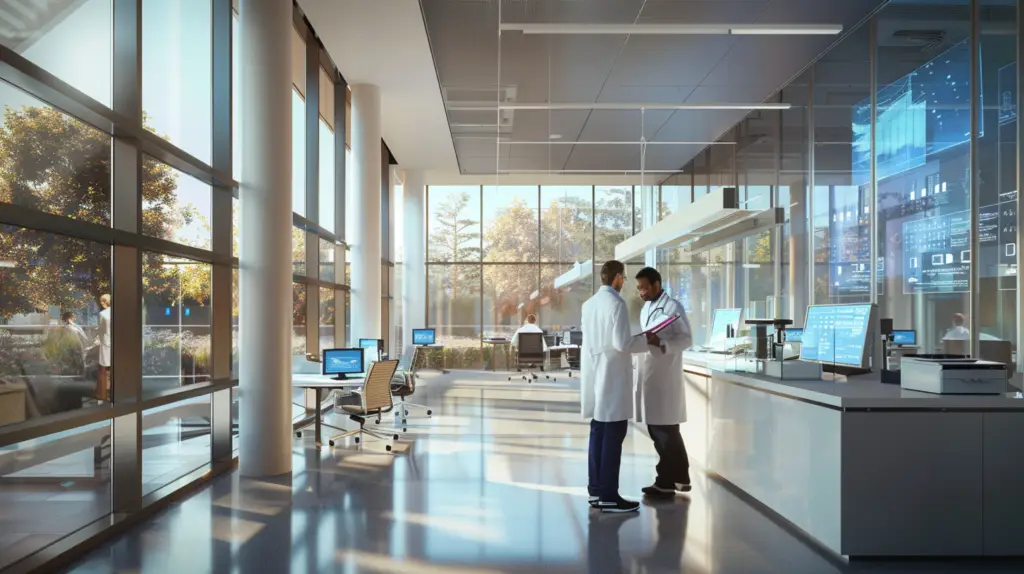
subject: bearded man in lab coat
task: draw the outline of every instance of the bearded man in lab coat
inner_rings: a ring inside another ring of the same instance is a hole
[[[650,267],[645,267],[636,276],[638,292],[645,303],[641,311],[641,329],[646,330],[675,315],[680,318],[658,333],[649,333],[644,341],[634,342],[634,352],[640,351],[635,390],[635,417],[637,422],[646,424],[659,456],[655,483],[643,489],[644,494],[651,497],[673,497],[677,491],[686,492],[691,491],[688,458],[679,426],[686,418],[682,353],[693,344],[690,327],[683,305],[663,290],[661,273]]]
[[[583,343],[581,353],[581,409],[583,417],[591,419],[589,454],[589,481],[588,488],[591,506],[610,513],[636,512],[640,503],[623,499],[618,492],[622,446],[633,411],[633,375],[631,351],[632,337],[627,306],[620,293],[624,283],[625,267],[620,261],[605,262],[600,271],[602,286],[582,307]]]

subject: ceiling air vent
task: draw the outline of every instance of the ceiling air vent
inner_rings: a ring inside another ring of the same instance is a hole
[[[908,46],[920,46],[923,51],[930,51],[944,44],[946,33],[944,30],[920,30],[904,29],[893,32],[893,39],[900,44]]]

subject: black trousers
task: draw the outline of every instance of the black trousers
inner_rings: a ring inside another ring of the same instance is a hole
[[[588,491],[591,496],[597,496],[603,501],[618,501],[619,496],[618,492],[622,447],[628,428],[628,421],[604,422],[591,420],[589,451],[589,478]]]
[[[672,485],[676,483],[690,483],[688,458],[683,440],[680,433],[679,425],[654,425],[648,424],[648,430],[659,456],[659,462],[656,467],[657,475],[656,484],[666,486]]]

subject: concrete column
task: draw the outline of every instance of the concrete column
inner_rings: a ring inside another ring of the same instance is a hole
[[[350,228],[347,233],[350,246],[349,255],[351,263],[351,336],[353,341],[362,338],[381,338],[382,248],[380,235],[382,176],[381,155],[381,103],[379,86],[367,84],[352,85],[352,154],[354,174],[354,188],[346,197]]]
[[[240,9],[242,121],[245,128],[241,144],[243,164],[240,186],[240,345],[240,469],[243,476],[260,477],[291,473],[291,365],[290,361],[292,288],[291,281],[291,159],[286,150],[291,150],[291,64],[292,4],[290,0],[241,0]]]
[[[403,188],[403,279],[401,287],[402,307],[403,312],[402,323],[405,332],[403,338],[404,343],[403,354],[411,351],[413,347],[411,329],[425,327],[426,308],[425,227],[425,173],[421,170],[406,170]]]

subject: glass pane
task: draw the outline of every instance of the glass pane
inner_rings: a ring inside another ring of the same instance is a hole
[[[593,188],[589,186],[543,186],[541,190],[541,257],[543,261],[564,263],[581,262],[591,260],[593,256]]]
[[[240,53],[241,47],[240,40],[239,17],[237,12],[233,10],[232,17],[232,104],[233,109],[232,118],[232,155],[233,176],[236,181],[241,181],[242,163],[242,135],[243,131],[241,113],[241,94],[242,90],[240,74],[241,69],[240,62]]]
[[[691,203],[691,199],[692,190],[691,186],[676,186],[662,185],[661,189],[659,214],[659,220],[679,212]]]
[[[144,496],[170,484],[210,462],[210,396],[207,395],[143,411],[142,464],[142,492]]]
[[[537,313],[540,308],[540,298],[538,282],[539,267],[535,264],[523,265],[488,265],[484,267],[483,332],[485,336],[504,337],[510,338],[525,321],[527,315]]]
[[[437,329],[438,341],[448,347],[479,346],[481,317],[480,312],[480,264],[462,265],[446,265],[430,264],[427,269],[428,327]],[[410,329],[420,327],[413,324]]]
[[[111,163],[111,140],[108,135],[68,116],[6,83],[0,81],[0,106],[4,107],[3,124],[0,133],[0,202],[102,225],[110,225]]]
[[[109,420],[99,423],[0,448],[0,457],[3,461],[0,491],[4,518],[0,522],[0,569],[5,567],[110,514],[112,501],[110,473],[111,433]]]
[[[147,155],[143,155],[142,163],[143,209],[143,234],[202,249],[211,249],[211,229],[212,207],[210,186]]]
[[[695,345],[704,344],[706,340],[712,309],[708,300],[709,276],[713,270],[707,265],[708,252],[693,254],[681,248],[659,250],[658,256],[659,270],[662,275],[664,289],[682,303],[689,319]]]
[[[305,363],[305,354],[307,353],[306,338],[307,310],[307,286],[302,284],[293,283],[293,308],[292,319],[293,327],[292,348],[293,364]]]
[[[332,233],[336,231],[335,221],[336,217],[335,147],[334,142],[335,134],[322,118],[319,122],[319,195],[318,207],[319,211],[319,225]]]
[[[293,274],[302,276],[306,275],[306,232],[298,227],[292,227],[292,246]]]
[[[211,0],[181,0],[174,2],[163,0],[142,0],[143,108],[148,129],[170,141],[201,161],[209,163],[211,159],[212,131],[212,31]]]
[[[335,128],[335,85],[331,77],[325,69],[321,68],[319,75],[319,93],[320,115],[332,132]]]
[[[593,293],[592,282],[594,278],[592,274],[588,274],[581,279],[568,284],[563,284],[559,287],[555,287],[556,279],[563,274],[574,268],[570,265],[541,265],[541,283],[537,314],[538,318],[538,323],[542,328],[557,331],[565,330],[580,326],[582,305]]]
[[[447,262],[480,261],[480,186],[430,186],[428,192],[427,229],[429,239],[428,250],[428,261]]]
[[[605,187],[597,186],[595,190],[595,234],[594,257],[595,262],[601,262],[614,259],[614,247],[631,236],[634,216],[632,212],[632,187]]]
[[[104,311],[104,301],[109,301],[111,284],[111,250],[110,246],[13,226],[0,226],[0,378],[12,392],[1,394],[0,425],[20,422],[31,418],[79,409],[105,397],[112,353],[110,345],[111,310]]]
[[[143,253],[143,395],[153,395],[185,385],[211,381],[210,351],[211,347],[211,287],[212,265],[153,253]]]
[[[302,216],[306,215],[305,187],[306,183],[306,166],[305,113],[305,102],[302,95],[294,88],[292,94],[292,199],[293,211]]]
[[[539,191],[537,186],[484,186],[482,193],[483,209],[483,249],[484,261],[501,262],[538,261],[539,251]]]
[[[971,113],[970,10],[966,0],[957,7],[941,1],[886,7],[878,16],[880,29],[917,19],[928,20],[935,11],[941,9],[947,32],[930,51],[910,50],[880,41],[877,47],[878,81],[875,140],[878,210],[877,251],[884,256],[884,297],[880,297],[882,317],[892,317],[896,328],[917,330],[918,344],[924,353],[943,348],[943,339],[970,339],[970,209],[971,201],[970,148]],[[998,123],[982,125],[985,135],[997,138]]]
[[[326,349],[335,348],[335,297],[334,290],[330,288],[320,288],[319,334],[320,350]]]
[[[319,251],[319,277],[322,281],[335,282],[335,259],[336,245],[332,242],[321,238],[318,239]]]
[[[239,199],[232,197],[232,254],[235,258],[239,256],[239,248],[240,226],[241,216]]]
[[[233,380],[239,378],[239,352],[238,348],[239,338],[239,270],[235,267],[232,271],[232,317],[231,321],[232,329],[232,351],[231,374]]]
[[[871,150],[870,113],[871,46],[868,26],[862,26],[829,52],[816,64],[813,102],[815,149],[813,213],[813,251],[816,264],[814,269],[815,303],[850,303],[870,301],[871,286],[870,243],[871,206],[870,165]],[[841,84],[818,80],[841,76],[847,80]]]
[[[1017,346],[1016,328],[1017,314],[1016,296],[1017,276],[1016,214],[1019,205],[1016,179],[1018,144],[1016,135],[1017,117],[1016,35],[1013,27],[1006,24],[1017,21],[1016,4],[992,0],[981,0],[981,72],[982,130],[977,140],[977,162],[979,176],[975,188],[980,195],[980,256],[976,264],[980,264],[980,307],[977,311],[980,330],[980,346],[977,356],[1008,362],[1011,349]]]

